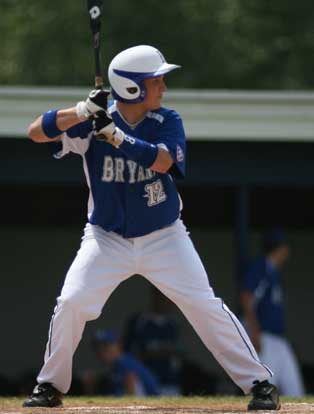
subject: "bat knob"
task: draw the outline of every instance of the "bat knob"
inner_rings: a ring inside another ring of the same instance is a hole
[[[101,76],[96,76],[95,79],[95,88],[98,89],[102,89],[103,87],[103,80]]]

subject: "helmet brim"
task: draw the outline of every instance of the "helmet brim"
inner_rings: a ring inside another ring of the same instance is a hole
[[[142,75],[143,78],[148,78],[157,77],[165,74],[170,72],[171,71],[182,67],[179,65],[171,64],[167,63],[163,63],[155,72],[152,72],[145,74]]]

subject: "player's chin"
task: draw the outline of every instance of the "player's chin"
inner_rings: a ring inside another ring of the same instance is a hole
[[[161,106],[161,100],[160,98],[157,102],[157,100],[150,105],[150,110],[156,110],[160,108]]]

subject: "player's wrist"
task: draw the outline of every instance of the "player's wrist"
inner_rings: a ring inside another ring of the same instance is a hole
[[[117,132],[116,133],[120,139],[123,138],[120,143],[118,147],[120,150],[132,160],[140,163],[144,168],[150,168],[154,163],[158,155],[158,147],[155,145],[145,141],[128,135],[124,133],[118,128],[116,128]]]
[[[76,111],[77,116],[80,121],[86,121],[92,115],[89,111],[88,109],[85,101],[79,101],[76,105],[75,109]]]
[[[114,130],[113,130],[112,134],[114,141],[115,144],[113,145],[117,148],[121,147],[120,146],[123,142],[125,138],[125,133],[119,128],[114,126]]]
[[[52,110],[45,112],[42,117],[42,124],[41,122],[42,129],[47,138],[53,139],[57,137],[63,133],[63,131],[59,129],[58,125],[57,124],[57,116],[58,110]]]
[[[110,124],[100,130],[96,135],[97,136],[104,139],[106,142],[112,145],[117,148],[120,146],[124,139],[124,135],[125,135],[119,128],[118,129],[112,121]]]
[[[143,167],[149,168],[155,161],[158,155],[158,147],[155,145],[131,136],[126,134],[112,122],[100,129],[97,135],[103,136],[105,141],[110,144],[119,149],[132,160],[139,162]],[[94,121],[97,122],[97,119]]]

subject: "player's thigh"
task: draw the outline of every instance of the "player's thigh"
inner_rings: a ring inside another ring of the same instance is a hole
[[[167,231],[156,234],[156,238],[146,245],[144,252],[145,259],[143,264],[141,273],[154,284],[162,290],[166,290],[168,292],[167,296],[190,297],[204,298],[207,302],[209,298],[214,298],[214,294],[209,284],[208,277],[200,258],[184,226],[182,226],[180,222],[176,225],[170,227]]]
[[[98,234],[90,234],[86,237],[86,232],[78,252],[74,260],[67,273],[61,293],[61,298],[85,302],[87,301],[94,302],[106,301],[109,296],[116,286],[135,272],[132,264],[130,247],[127,242],[121,239],[116,235],[108,234],[100,230]]]

